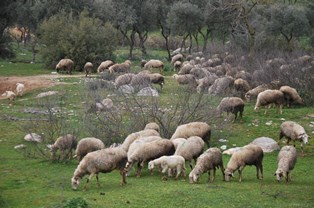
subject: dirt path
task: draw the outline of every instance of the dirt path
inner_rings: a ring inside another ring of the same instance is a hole
[[[65,84],[64,83],[57,80],[59,78],[80,77],[85,77],[82,75],[69,75],[49,74],[45,74],[47,75],[26,76],[17,76],[1,77],[0,75],[0,99],[5,99],[5,97],[2,97],[1,94],[8,90],[15,92],[16,92],[16,83],[23,83],[25,86],[25,93],[26,93],[35,89],[41,88],[50,87],[61,84]]]

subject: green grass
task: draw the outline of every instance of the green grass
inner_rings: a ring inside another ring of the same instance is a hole
[[[14,105],[9,106],[7,100],[0,100],[0,186],[0,207],[6,208],[11,207],[17,208],[22,207],[62,207],[67,202],[80,197],[88,203],[89,207],[314,207],[314,191],[313,187],[314,177],[312,173],[314,166],[314,145],[310,138],[310,144],[305,146],[305,157],[299,157],[295,168],[292,173],[292,182],[288,184],[276,182],[273,175],[277,167],[277,152],[265,154],[264,163],[264,180],[256,180],[255,167],[248,167],[244,168],[242,184],[237,181],[238,174],[229,182],[222,181],[222,173],[217,169],[216,180],[212,183],[207,183],[207,174],[203,174],[198,184],[189,184],[188,180],[184,181],[171,179],[163,182],[156,171],[152,177],[145,166],[141,179],[134,177],[134,171],[127,179],[127,185],[119,187],[120,176],[117,171],[100,175],[101,188],[97,189],[95,177],[86,193],[82,191],[86,179],[83,179],[77,191],[72,191],[70,180],[77,165],[77,161],[73,160],[66,163],[54,162],[44,159],[33,159],[24,157],[22,153],[14,149],[15,144],[28,144],[22,140],[26,133],[21,127],[26,125],[27,121],[18,121],[6,120],[4,116],[13,116],[21,118],[35,117],[22,111],[23,109],[34,107],[43,100],[34,98],[40,92],[51,90],[57,90],[65,97],[61,101],[59,95],[51,98],[57,102],[67,102],[66,109],[71,110],[78,113],[68,119],[68,125],[81,126],[81,113],[84,101],[89,97],[80,93],[84,90],[82,78],[68,78],[60,80],[68,84],[44,89],[38,89],[25,94],[22,98],[18,98]],[[282,115],[277,114],[275,109],[271,109],[267,115],[263,115],[263,110],[257,113],[253,109],[254,103],[246,103],[243,122],[238,121],[234,123],[227,121],[224,127],[213,128],[212,145],[220,147],[222,143],[217,142],[221,138],[229,140],[226,146],[230,147],[234,144],[241,146],[246,144],[258,137],[265,136],[277,139],[282,118],[296,121],[304,126],[309,135],[313,138],[314,128],[309,125],[314,120],[309,115],[314,113],[314,106],[301,106],[285,109]],[[171,77],[166,77],[166,86],[160,93],[160,98],[163,105],[171,105],[175,95],[181,88]],[[9,64],[9,69],[13,69],[11,74],[2,75],[2,70],[0,76],[23,75],[23,70],[28,71],[27,76],[33,70],[35,75],[41,73],[41,68],[37,65],[21,64],[19,68]],[[223,159],[225,167],[229,159],[229,156],[224,155]],[[265,124],[272,120],[271,126]],[[187,176],[190,170],[187,164]],[[296,148],[300,150],[299,143]],[[87,132],[81,132],[82,136]],[[230,121],[234,117],[230,116]]]

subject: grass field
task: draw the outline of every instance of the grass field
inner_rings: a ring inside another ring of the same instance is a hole
[[[141,178],[136,178],[133,172],[127,179],[127,185],[119,187],[120,176],[117,171],[100,175],[101,188],[97,188],[95,178],[91,183],[90,188],[85,192],[81,191],[85,181],[84,179],[76,192],[72,190],[70,180],[77,165],[77,161],[73,160],[69,162],[53,162],[44,158],[32,158],[26,157],[13,147],[19,144],[27,144],[23,139],[26,133],[25,127],[29,121],[21,120],[8,120],[7,117],[28,118],[37,116],[26,113],[22,109],[34,107],[40,99],[33,98],[39,93],[50,90],[56,90],[62,92],[67,99],[66,107],[68,111],[74,112],[66,122],[79,128],[81,124],[81,119],[82,101],[88,98],[80,93],[84,90],[83,73],[81,77],[61,79],[68,84],[33,91],[25,94],[22,98],[18,98],[14,105],[9,105],[7,100],[0,100],[0,193],[0,207],[6,208],[11,207],[17,208],[21,207],[74,207],[78,204],[86,202],[89,207],[314,207],[314,177],[312,173],[314,166],[314,145],[310,138],[310,144],[305,146],[305,156],[299,156],[295,169],[292,173],[292,182],[288,184],[278,183],[273,175],[277,167],[277,157],[278,151],[265,154],[263,163],[264,167],[264,179],[257,181],[255,167],[248,167],[244,168],[242,184],[237,181],[238,174],[229,182],[223,182],[221,171],[217,170],[216,179],[213,183],[207,183],[207,174],[203,174],[198,184],[191,184],[187,181],[170,179],[166,181],[162,181],[157,171],[151,176],[148,171],[146,165]],[[243,146],[258,137],[264,136],[278,139],[279,127],[283,119],[295,121],[303,125],[308,134],[313,138],[314,131],[313,122],[314,106],[297,106],[289,109],[285,109],[282,115],[277,114],[275,109],[270,109],[268,114],[264,115],[262,110],[258,113],[253,110],[254,103],[247,103],[245,108],[243,122],[237,121],[233,124],[230,120],[222,129],[213,127],[213,132],[210,145],[219,147],[223,144],[217,141],[222,138],[228,140],[227,146]],[[30,70],[32,74],[47,73],[40,64],[29,65],[25,64],[17,65],[7,64],[12,73],[0,71],[0,76],[25,75],[23,70]],[[173,93],[181,89],[169,75],[166,79],[165,89],[160,93],[160,99],[164,100],[165,104],[173,102]],[[223,159],[225,167],[230,157],[224,154]],[[187,164],[187,175],[191,171]],[[296,149],[300,151],[299,142]],[[268,121],[272,121],[271,125],[267,125]]]

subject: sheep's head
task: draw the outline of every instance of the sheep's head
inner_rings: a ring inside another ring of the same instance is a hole
[[[197,169],[194,168],[190,173],[189,176],[190,183],[196,183],[201,175],[201,171]]]
[[[301,133],[300,135],[299,133],[298,139],[302,140],[304,144],[307,144],[308,142],[308,135],[305,133]]]
[[[73,177],[71,180],[72,188],[73,190],[77,190],[78,187],[80,183],[80,178],[78,177]]]
[[[151,160],[148,164],[148,168],[149,170],[153,170],[154,168],[154,162],[152,161]]]
[[[226,182],[230,181],[230,178],[233,177],[233,171],[229,169],[226,169],[224,172],[225,177],[225,181],[228,181]]]
[[[254,110],[257,112],[259,111],[259,107],[255,106]]]
[[[274,177],[275,175],[278,182],[281,181],[282,176],[283,177],[287,177],[286,176],[285,172],[281,169],[277,169],[277,170],[274,175]]]

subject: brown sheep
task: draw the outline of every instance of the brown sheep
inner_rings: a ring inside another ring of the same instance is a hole
[[[68,71],[70,75],[71,73],[72,75],[72,71],[74,67],[74,62],[70,59],[61,59],[57,65],[56,64],[56,69],[58,73],[60,69],[63,70]]]
[[[89,76],[87,75],[90,74],[92,73],[93,65],[91,62],[87,62],[84,66],[85,77]]]
[[[257,99],[254,110],[258,112],[259,108],[262,106],[266,106],[265,109],[265,114],[267,114],[267,109],[270,108],[271,105],[269,104],[275,104],[278,108],[280,114],[282,114],[282,109],[284,101],[284,95],[282,91],[278,90],[266,90],[258,94]]]
[[[283,92],[285,101],[288,107],[291,107],[291,104],[295,103],[298,104],[302,104],[300,105],[304,104],[304,102],[303,100],[298,93],[296,89],[289,86],[282,86],[281,88],[280,86],[280,91],[282,91]]]

